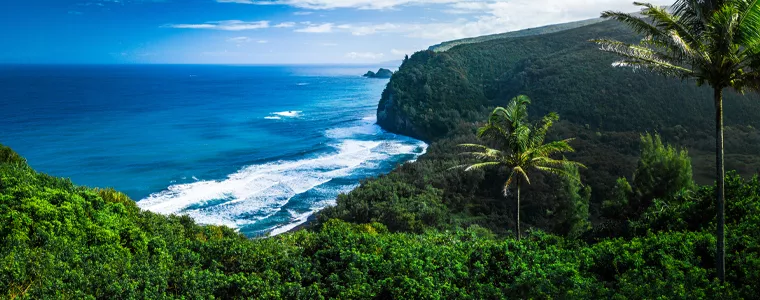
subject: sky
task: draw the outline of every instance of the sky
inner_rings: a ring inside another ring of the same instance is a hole
[[[632,12],[638,9],[632,5],[632,0],[392,0],[2,0],[0,10],[0,63],[138,64],[147,63],[188,64],[247,64],[374,63],[400,60],[404,56],[444,41],[598,17],[601,11],[610,10]],[[673,0],[654,0],[654,4],[664,5]]]

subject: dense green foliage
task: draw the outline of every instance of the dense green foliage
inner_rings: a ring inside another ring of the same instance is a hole
[[[637,202],[636,206],[648,207],[652,200],[656,198],[670,198],[683,189],[691,187],[692,183],[692,170],[691,161],[686,150],[679,150],[672,146],[663,144],[661,137],[657,135],[646,134],[641,136],[641,153],[637,168],[633,176],[633,184],[636,189],[636,196],[641,199]]]
[[[423,51],[410,56],[394,75],[383,94],[378,109],[378,123],[386,129],[432,142],[461,133],[463,127],[473,128],[472,123],[485,120],[492,107],[505,105],[514,95],[525,94],[534,100],[530,110],[531,115],[544,115],[550,112],[557,112],[567,123],[557,125],[573,133],[578,139],[573,146],[589,160],[568,156],[589,166],[597,175],[581,172],[595,191],[608,191],[615,179],[631,173],[637,154],[639,132],[660,132],[666,141],[687,147],[696,163],[694,173],[696,182],[707,184],[715,180],[714,106],[712,89],[684,83],[677,79],[668,79],[645,72],[636,72],[610,66],[617,59],[614,55],[601,52],[591,39],[607,38],[630,42],[640,40],[624,25],[613,20],[550,34],[500,39],[458,46],[444,52]],[[743,176],[750,176],[760,169],[760,144],[757,139],[760,134],[755,128],[760,128],[760,98],[754,94],[740,95],[727,91],[725,96],[726,132],[726,168],[738,170]],[[609,176],[593,165],[605,167],[614,166]],[[594,176],[611,177],[598,180]]]
[[[493,111],[485,125],[478,129],[478,138],[484,140],[485,144],[461,144],[460,147],[471,150],[462,154],[473,158],[477,162],[460,166],[466,171],[490,168],[502,169],[509,174],[504,181],[502,192],[506,198],[510,195],[509,191],[513,186],[516,190],[515,197],[516,202],[515,219],[517,239],[520,239],[522,233],[521,229],[520,206],[521,186],[530,184],[530,173],[541,172],[581,181],[578,172],[570,173],[565,170],[570,167],[586,167],[581,164],[562,158],[554,158],[561,154],[575,151],[568,143],[573,139],[546,142],[546,136],[553,125],[559,119],[558,115],[551,113],[547,115],[537,124],[529,124],[528,119],[527,107],[531,100],[527,96],[521,95],[512,99],[506,107],[498,107]]]
[[[497,299],[514,298],[547,299],[617,299],[684,298],[753,299],[760,293],[760,179],[745,180],[733,172],[726,177],[727,272],[725,284],[715,280],[715,188],[692,183],[692,160],[696,177],[713,162],[705,159],[706,144],[711,144],[710,102],[703,89],[679,85],[674,81],[609,68],[612,56],[599,56],[587,39],[603,37],[634,40],[628,29],[606,22],[553,34],[494,40],[455,47],[443,53],[420,52],[407,59],[388,85],[378,110],[378,120],[383,127],[432,141],[427,154],[381,177],[363,182],[359,188],[338,198],[336,206],[323,210],[312,229],[251,241],[228,227],[198,225],[187,216],[163,216],[140,210],[129,197],[112,189],[92,189],[33,171],[22,157],[0,144],[0,266],[0,298],[21,299],[165,298],[344,299]],[[507,228],[515,228],[515,201],[503,201],[504,180],[512,170],[494,169],[459,172],[450,168],[476,164],[479,160],[459,155],[457,145],[479,143],[474,122],[485,120],[489,109],[522,92],[534,98],[533,113],[559,112],[570,122],[557,122],[547,140],[577,137],[567,158],[587,165],[588,170],[565,164],[561,171],[570,175],[563,178],[535,172],[523,192],[521,220],[530,229],[523,240],[510,239]],[[756,172],[760,142],[756,97],[730,95],[727,100],[732,126],[727,127],[729,160],[745,174]],[[660,131],[661,135],[641,135],[638,131]],[[689,153],[662,140],[689,148]]]
[[[633,181],[630,185],[625,177],[618,179],[615,191],[611,200],[604,203],[608,216],[623,220],[639,215],[644,210],[649,207],[654,199],[672,198],[678,193],[685,189],[689,189],[693,185],[691,163],[687,150],[679,150],[672,146],[663,144],[659,135],[646,134],[641,136],[641,153],[637,168],[632,177]]]
[[[644,72],[632,72],[627,69],[610,67],[617,58],[612,54],[600,52],[595,44],[587,42],[592,39],[606,38],[632,42],[639,40],[626,26],[615,21],[608,21],[556,33],[525,37],[500,39],[474,44],[462,45],[441,53],[426,51],[415,53],[395,73],[382,97],[378,110],[378,122],[386,128],[431,141],[445,136],[458,127],[460,122],[484,121],[484,113],[490,112],[489,107],[505,105],[514,95],[525,94],[534,100],[531,109],[539,116],[555,111],[566,120],[602,131],[662,131],[679,125],[693,135],[697,131],[713,131],[714,111],[711,89],[698,87]],[[727,125],[739,124],[760,127],[758,96],[752,94],[742,95],[727,93],[726,100]]]
[[[38,173],[22,164],[1,163],[0,168],[0,220],[4,225],[0,231],[0,297],[20,299],[60,298],[65,299],[109,298],[258,298],[262,299],[385,298],[415,299],[554,298],[578,299],[601,298],[751,298],[758,294],[755,283],[760,279],[760,237],[756,229],[760,224],[760,186],[757,178],[746,182],[734,174],[729,177],[727,188],[730,199],[727,217],[734,233],[728,241],[735,252],[729,254],[730,272],[725,286],[712,281],[711,249],[714,245],[710,221],[712,187],[703,187],[654,204],[632,227],[638,230],[635,237],[608,239],[592,244],[569,240],[532,230],[522,241],[498,238],[479,226],[447,231],[427,231],[421,234],[389,232],[385,225],[378,223],[355,225],[336,220],[327,221],[314,231],[300,231],[271,238],[250,240],[225,227],[196,225],[189,217],[162,216],[140,210],[122,194],[112,190],[95,190],[74,185],[69,181]]]
[[[674,78],[694,80],[698,86],[706,84],[714,90],[716,153],[716,183],[718,258],[718,276],[722,281],[725,277],[725,239],[724,230],[725,192],[723,91],[729,89],[741,92],[760,89],[760,30],[760,5],[754,0],[696,1],[690,0],[677,0],[670,8],[660,7],[646,3],[634,3],[643,9],[638,15],[609,11],[603,12],[602,17],[619,21],[645,37],[637,44],[607,39],[598,39],[594,41],[601,46],[600,50],[618,55],[620,59],[613,66],[643,69],[662,75]]]
[[[563,177],[562,189],[559,196],[566,201],[559,201],[559,206],[553,215],[558,221],[552,231],[570,238],[579,238],[586,232],[592,228],[589,218],[589,206],[591,195],[591,188],[588,186],[583,186],[577,178],[581,177],[577,166],[573,165],[565,165],[565,171],[569,176]]]

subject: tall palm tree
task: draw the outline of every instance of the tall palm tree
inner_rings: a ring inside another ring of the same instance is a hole
[[[647,70],[670,77],[695,80],[698,85],[709,84],[713,89],[716,126],[716,181],[717,233],[716,266],[719,279],[725,281],[725,243],[724,194],[723,105],[723,91],[728,88],[741,92],[747,89],[757,89],[760,78],[757,71],[760,67],[760,6],[757,0],[677,0],[670,10],[645,3],[633,3],[643,8],[641,12],[644,18],[629,14],[607,11],[602,14],[603,18],[614,19],[626,24],[636,32],[645,36],[638,44],[629,44],[612,40],[595,40],[601,47],[602,51],[614,53],[623,58],[612,66]]]
[[[521,238],[520,221],[520,189],[523,182],[530,184],[528,171],[532,169],[579,180],[580,179],[567,172],[565,167],[572,165],[584,167],[582,164],[564,159],[555,159],[550,157],[556,154],[575,151],[569,144],[572,139],[544,143],[547,132],[558,118],[557,114],[551,113],[544,117],[541,122],[533,126],[527,122],[527,106],[531,102],[527,96],[522,95],[512,99],[506,108],[498,107],[493,111],[485,125],[478,130],[478,137],[484,140],[491,146],[475,144],[464,144],[460,146],[474,151],[461,153],[481,161],[473,164],[459,166],[467,171],[491,167],[498,168],[504,168],[512,172],[506,179],[502,192],[507,198],[509,189],[513,183],[516,187],[516,207],[515,215],[517,240]]]

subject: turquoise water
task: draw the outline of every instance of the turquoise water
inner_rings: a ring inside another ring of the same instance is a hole
[[[250,236],[280,233],[304,221],[312,212],[331,204],[339,193],[350,191],[362,179],[390,171],[397,164],[414,159],[425,150],[425,143],[385,132],[374,124],[376,105],[387,80],[367,79],[360,76],[373,67],[291,66],[287,67],[237,66],[0,66],[0,141],[26,157],[33,168],[55,176],[68,177],[78,184],[96,187],[113,187],[128,194],[142,208],[165,214],[187,214],[201,223],[231,226]]]

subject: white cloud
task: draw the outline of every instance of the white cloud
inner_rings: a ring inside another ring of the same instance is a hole
[[[262,21],[248,22],[237,20],[227,20],[225,21],[220,21],[208,22],[200,24],[172,24],[164,25],[163,27],[175,28],[184,29],[207,29],[224,30],[233,31],[250,30],[261,29],[270,27],[269,21]]]
[[[380,32],[390,32],[398,30],[400,26],[395,24],[387,23],[381,23],[383,24],[365,25],[357,25],[345,24],[337,26],[337,28],[349,31],[354,35],[359,36],[369,35],[374,34]]]
[[[284,22],[273,26],[273,27],[278,28],[290,28],[295,26],[297,24],[294,22]]]
[[[375,60],[380,59],[384,57],[384,53],[363,52],[350,52],[345,54],[346,57],[351,59],[370,60]]]
[[[333,31],[334,24],[330,23],[323,23],[325,24],[317,25],[310,25],[307,27],[295,30],[295,32],[310,33],[328,33]]]
[[[250,4],[265,5],[285,5],[307,9],[325,9],[346,8],[369,9],[387,9],[404,5],[429,4],[440,4],[460,2],[456,0],[216,0],[217,2]]]
[[[254,1],[250,0],[216,0],[217,2],[222,3],[231,3],[248,4],[254,4]]]
[[[243,36],[239,36],[241,37],[235,37],[227,39],[227,42],[233,43],[237,45],[238,47],[242,46],[242,44],[246,43],[250,43],[254,42],[260,44],[265,44],[270,42],[267,40],[256,40],[249,37]]]
[[[423,4],[443,4],[441,11],[460,15],[460,17],[445,21],[387,23],[323,24],[318,26],[306,24],[310,26],[296,31],[300,32],[346,32],[358,36],[391,33],[413,38],[426,39],[434,42],[499,33],[553,24],[597,18],[602,10],[632,11],[636,9],[628,0],[484,0],[480,1],[468,0],[464,1],[448,0],[342,0],[338,1],[318,0],[274,0],[272,1],[251,1],[255,4],[280,4],[315,9],[342,8],[372,9],[391,8],[402,5]],[[665,4],[673,0],[653,0],[653,4]]]
[[[296,11],[298,12],[294,12],[293,15],[302,16],[306,15],[310,15],[314,13],[310,11]]]
[[[310,22],[299,22],[303,26],[294,32],[313,33],[323,33],[338,32],[349,33],[356,36],[364,36],[376,34],[396,34],[408,37],[428,40],[435,42],[504,32],[598,17],[602,10],[634,11],[636,7],[631,4],[631,0],[216,0],[217,2],[240,3],[259,5],[285,5],[305,9],[335,9],[340,8],[363,9],[391,9],[401,6],[437,4],[437,7],[426,7],[426,9],[439,9],[443,13],[456,14],[454,19],[422,22],[406,21],[394,23],[346,23],[342,24],[328,23],[315,24]],[[197,28],[235,30],[243,30],[235,28],[257,27],[251,24],[226,24],[210,22],[201,24],[180,24],[170,26],[177,28]],[[295,22],[285,22],[272,26],[279,28],[297,27]],[[673,0],[651,0],[655,4],[667,4]],[[312,11],[298,11],[293,14],[304,15]]]
[[[244,43],[251,42],[252,40],[251,38],[243,36],[239,37],[236,37],[230,38],[227,40],[228,42],[237,43]]]

